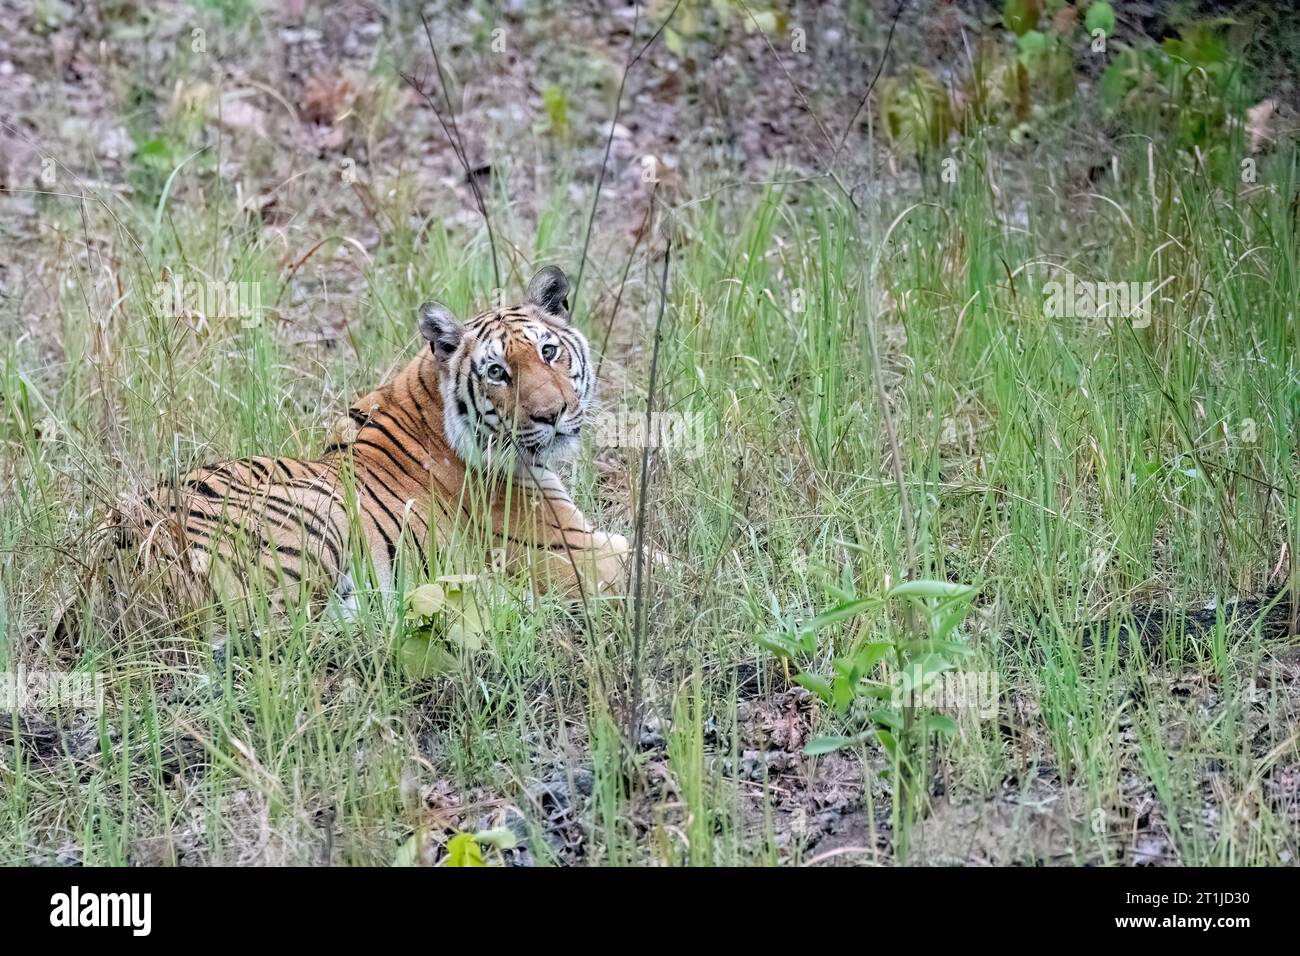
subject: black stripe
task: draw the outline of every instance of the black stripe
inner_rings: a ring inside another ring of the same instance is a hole
[[[436,398],[433,391],[432,392],[424,380],[424,376],[417,371],[416,379],[432,404],[440,404],[440,400]]]
[[[383,527],[373,515],[369,515],[370,519],[376,531],[382,539],[385,545],[389,561],[390,570],[394,567],[396,559],[396,548],[392,540]],[[391,513],[384,507],[385,512],[392,518]],[[398,526],[400,535],[400,523]],[[379,504],[383,507],[382,503]]]
[[[219,493],[203,480],[196,481],[188,481],[182,482],[183,487],[188,487],[198,492],[204,497],[213,500],[225,500],[226,496]]]
[[[367,488],[366,491],[367,497],[380,508],[393,524],[394,531],[400,536],[403,528],[403,523],[376,493],[373,489]],[[378,521],[372,516],[372,521],[376,521],[376,526],[378,526]],[[399,496],[394,495],[395,498]]]
[[[230,502],[229,491],[257,494],[265,513],[277,515],[299,524],[301,530],[320,540],[329,551],[336,564],[341,567],[341,536],[333,527],[333,523],[302,503],[245,486],[235,487],[233,482],[226,496],[217,496],[206,482],[200,482],[198,489],[207,499]],[[186,508],[187,513],[206,520],[221,519],[228,522],[234,519],[259,513],[250,501],[239,516],[228,514],[224,508],[219,515],[198,514],[190,508]],[[279,521],[272,521],[276,526],[287,531],[295,530],[294,525]],[[329,538],[332,529],[339,538],[337,544]],[[174,503],[169,509],[175,513],[180,510]],[[262,514],[263,519],[270,520],[266,514]],[[332,500],[332,496],[326,495],[327,500]]]
[[[223,478],[228,482],[243,482],[248,476],[237,472],[233,473],[229,471],[232,467],[245,466],[245,462],[240,459],[207,466],[199,471],[205,472],[205,477],[218,477]]]
[[[424,463],[410,452],[403,443],[398,440],[382,423],[375,421],[371,426],[377,429],[395,445],[412,461],[420,472],[424,471]]]
[[[590,530],[570,527],[565,527],[549,523],[545,526],[551,529],[560,531],[563,534],[571,533],[580,534],[590,534]]]
[[[240,524],[238,530],[246,533],[249,537],[258,539],[257,555],[264,556],[273,552],[301,558],[301,552],[288,546],[278,545],[272,547],[272,543],[267,537]],[[286,567],[277,562],[275,568],[292,577],[294,581],[302,581],[301,571]],[[214,538],[212,534],[197,528],[192,528],[187,523],[186,532],[196,535],[202,534],[209,542]],[[189,542],[210,555],[214,554],[210,548],[202,546],[199,541]],[[218,556],[227,561],[231,560],[231,555]],[[266,566],[259,558],[258,565],[265,570]]]
[[[383,454],[393,465],[396,470],[395,474],[403,479],[409,479],[414,476],[409,472],[403,466],[388,449],[381,445],[366,439],[358,439],[355,444],[359,446],[364,446],[375,449]]]
[[[212,535],[210,531],[197,527],[192,527],[189,523],[185,523],[184,528],[187,535],[192,535],[200,538],[205,541],[211,539]],[[187,544],[196,544],[199,542],[192,542],[187,539]]]
[[[401,427],[419,444],[419,436],[425,434],[429,431],[428,421],[416,412],[417,405],[414,392],[408,380],[403,383],[407,393],[405,402],[395,402],[392,407],[384,410],[390,419],[401,425],[393,411],[400,411],[407,423]]]

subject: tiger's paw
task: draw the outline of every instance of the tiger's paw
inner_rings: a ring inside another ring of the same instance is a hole
[[[636,566],[634,545],[625,536],[617,534],[603,534],[604,541],[596,563],[597,583],[601,593],[609,595],[630,595],[635,587]],[[652,568],[664,570],[674,567],[676,563],[668,554],[652,546],[647,545],[642,548],[642,574]]]

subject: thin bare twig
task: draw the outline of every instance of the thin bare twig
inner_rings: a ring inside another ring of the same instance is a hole
[[[633,589],[634,611],[632,661],[632,702],[629,715],[629,739],[634,745],[638,736],[641,689],[640,684],[640,658],[645,626],[645,602],[643,574],[645,530],[649,490],[649,468],[651,449],[652,420],[657,382],[658,364],[662,341],[662,327],[668,295],[668,281],[671,252],[671,236],[666,236],[663,267],[660,280],[660,304],[655,327],[648,386],[644,442],[642,447],[637,518],[634,531],[634,585]]]
[[[885,47],[875,73],[849,121],[846,125],[843,134],[830,159],[832,165],[844,147],[849,136],[858,118],[865,106],[881,74],[892,47],[892,42],[896,27],[903,11],[907,7],[908,0],[900,0],[889,30]]]
[[[882,424],[890,454],[895,483],[899,494],[900,514],[903,526],[908,567],[904,570],[904,578],[917,572],[916,541],[900,446],[889,405],[889,399],[883,381],[883,369],[880,359],[874,313],[868,308],[868,326],[867,337],[870,344],[870,357],[878,401],[880,405]]]
[[[639,227],[634,244],[626,261],[614,303],[603,336],[597,361],[596,379],[598,382],[612,329],[621,304],[627,280],[638,249],[647,230],[654,208],[654,203],[658,187],[657,181],[652,188],[645,214]]]
[[[621,105],[628,77],[633,66],[638,62],[664,31],[672,20],[683,0],[677,0],[670,12],[655,32],[625,64],[617,93],[614,114],[611,120],[584,238],[582,251],[576,277],[570,292],[570,312],[575,314],[578,292],[582,281],[595,219],[614,137],[614,133],[621,115]],[[634,18],[629,48],[634,48],[640,9],[638,4]]]
[[[750,17],[768,49],[780,67],[791,89],[800,100],[804,108],[811,117],[826,142],[827,147],[834,150],[834,142],[829,132],[794,78],[757,18],[744,0],[738,0],[741,6]],[[831,166],[834,156],[825,164],[824,173],[838,186],[855,210],[858,208],[851,192]],[[807,136],[800,131],[800,135],[812,146]]]
[[[447,80],[428,21],[421,12],[421,19],[426,37],[434,62],[447,112],[446,120],[436,101],[424,90],[423,85],[409,73],[401,72],[400,76],[433,110],[464,172],[487,232],[491,253],[495,287],[502,287],[495,236],[484,199],[473,170],[468,161],[463,141],[455,119],[455,112],[450,99]]]

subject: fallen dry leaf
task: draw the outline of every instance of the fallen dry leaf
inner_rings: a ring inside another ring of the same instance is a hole
[[[1277,110],[1278,104],[1277,100],[1269,98],[1264,100],[1247,110],[1246,119],[1246,126],[1251,153],[1258,153],[1268,144],[1274,141],[1273,121]]]
[[[214,118],[219,125],[227,130],[252,132],[263,137],[267,136],[265,124],[267,115],[259,108],[248,101],[249,91],[233,91],[221,95],[219,109]]]
[[[1065,34],[1072,28],[1078,17],[1078,8],[1068,5],[1061,8],[1055,15],[1053,19],[1053,29],[1059,34]]]
[[[324,125],[332,125],[346,116],[354,106],[359,92],[358,84],[347,74],[330,74],[316,73],[306,79],[303,89],[302,114],[307,121]]]

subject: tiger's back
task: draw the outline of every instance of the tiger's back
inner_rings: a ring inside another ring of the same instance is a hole
[[[349,564],[349,537],[343,486],[337,464],[286,458],[251,457],[195,468],[171,484],[159,485],[116,514],[112,526],[119,549],[133,544],[136,554],[135,570],[144,575],[160,572],[170,580],[166,583],[195,602],[222,601],[264,595],[277,611],[288,601],[320,602]]]

